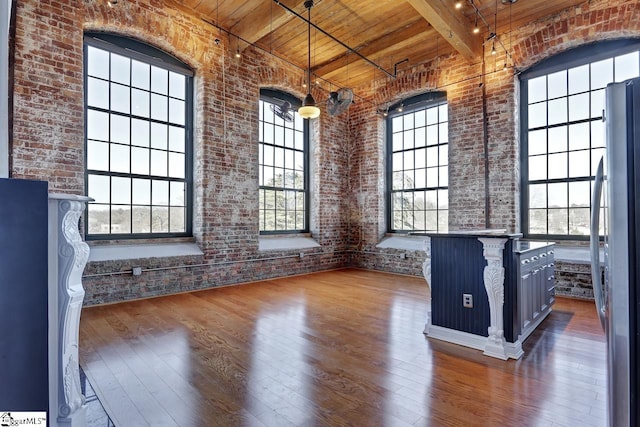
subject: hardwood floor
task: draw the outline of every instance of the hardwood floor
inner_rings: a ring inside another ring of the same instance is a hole
[[[82,314],[80,337],[80,362],[106,409],[117,426],[298,426],[302,425],[407,426],[515,425],[520,426],[606,426],[606,343],[592,303],[559,298],[552,313],[524,344],[525,355],[519,360],[506,362],[484,356],[478,351],[427,338],[422,334],[429,292],[423,279],[368,271],[348,269],[85,309]]]

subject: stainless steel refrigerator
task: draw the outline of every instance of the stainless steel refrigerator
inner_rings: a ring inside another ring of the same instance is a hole
[[[606,92],[605,122],[606,126],[606,153],[597,173],[593,194],[591,234],[591,248],[592,272],[597,311],[607,336],[608,358],[608,402],[609,422],[611,426],[637,426],[640,421],[637,392],[640,374],[638,370],[640,319],[640,78],[607,85]],[[599,223],[604,226],[604,260],[600,259]],[[600,270],[604,265],[604,275]]]

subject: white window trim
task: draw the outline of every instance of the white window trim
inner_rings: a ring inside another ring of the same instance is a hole
[[[424,242],[425,238],[421,236],[394,235],[384,237],[376,246],[376,248],[383,249],[394,249],[410,251],[424,251]]]
[[[589,246],[574,246],[556,245],[554,249],[554,259],[557,261],[574,264],[589,264],[591,263]],[[600,260],[604,260],[604,249],[600,247]]]
[[[95,262],[125,260],[152,258],[164,258],[184,256],[202,256],[203,252],[196,243],[182,242],[178,243],[164,243],[142,244],[128,244],[90,245],[89,262]]]
[[[0,139],[0,178],[5,178],[9,177],[9,138],[8,119],[9,115],[8,106],[8,95],[9,49],[8,50],[10,21],[12,4],[12,0],[8,0],[5,4],[6,6],[0,7],[0,102]]]
[[[297,250],[320,247],[321,245],[311,237],[303,234],[302,235],[293,234],[289,235],[263,235],[259,236],[258,243],[259,243],[258,250],[262,252],[270,251]]]

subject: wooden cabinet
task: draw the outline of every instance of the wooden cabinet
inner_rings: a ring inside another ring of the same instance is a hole
[[[441,233],[425,233],[425,245],[426,259],[422,268],[431,290],[431,303],[424,332],[430,337],[483,350],[485,355],[505,359],[522,357],[522,343],[551,311],[555,297],[554,274],[554,243],[520,241],[521,234],[507,234],[490,230],[476,230],[469,232]],[[465,299],[474,301],[465,305]]]
[[[520,242],[515,251],[517,260],[519,283],[518,282],[517,302],[519,309],[519,339],[522,343],[542,321],[548,315],[555,300],[554,249],[554,244],[546,242]]]

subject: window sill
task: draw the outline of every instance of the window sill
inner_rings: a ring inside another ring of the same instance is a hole
[[[111,261],[122,260],[150,258],[161,258],[185,256],[202,256],[203,253],[195,242],[143,243],[130,243],[124,244],[120,243],[112,244],[104,244],[90,244],[89,262]]]
[[[556,245],[554,249],[554,260],[574,264],[591,264],[590,255],[590,248],[587,246],[566,246]],[[604,259],[604,249],[600,247],[600,257],[601,263]]]
[[[377,248],[382,249],[394,249],[414,251],[424,251],[424,237],[420,236],[403,236],[393,235],[384,237],[376,246]]]
[[[264,251],[289,250],[296,250],[313,248],[321,246],[315,240],[307,235],[272,235],[268,236],[260,236],[258,240],[259,244],[258,251]]]

